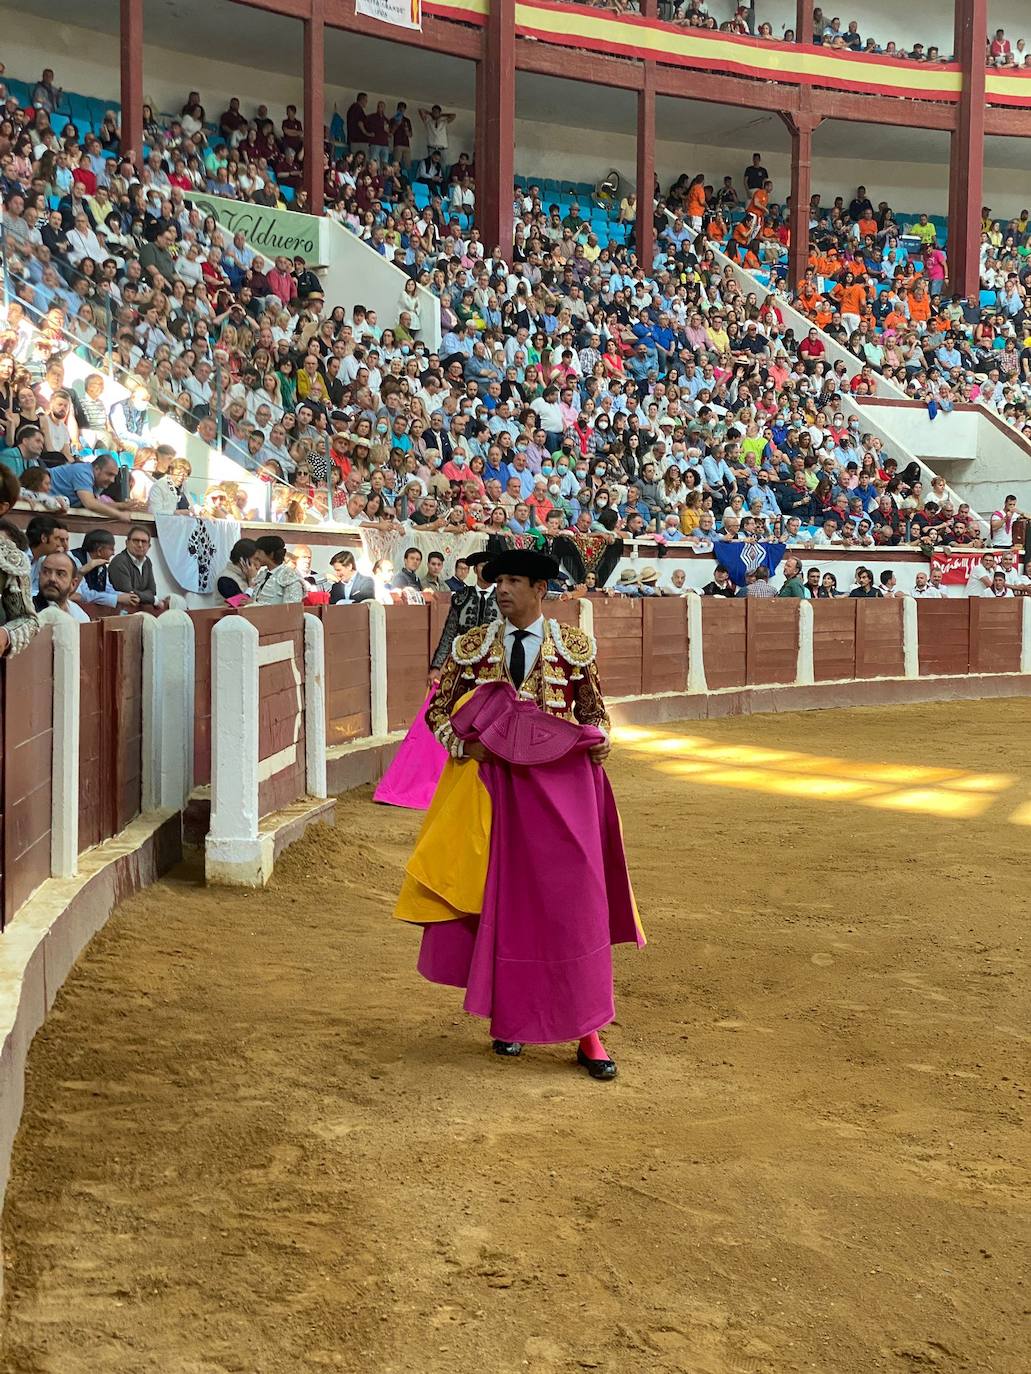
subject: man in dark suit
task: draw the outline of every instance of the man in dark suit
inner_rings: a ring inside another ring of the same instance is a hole
[[[151,539],[150,531],[142,526],[132,526],[127,533],[125,549],[111,558],[107,571],[108,583],[119,593],[135,594],[139,599],[140,604],[152,607],[155,611],[160,612],[165,609],[167,603],[158,599],[155,576],[149,554]]]
[[[485,551],[471,555],[467,561],[469,566],[475,570],[477,582],[473,585],[462,585],[452,595],[448,616],[439,641],[431,661],[430,682],[439,682],[441,672],[449,657],[452,645],[458,636],[477,626],[484,624],[498,617],[494,584],[483,580],[481,570],[491,556]]]
[[[375,599],[375,585],[372,578],[358,573],[354,556],[348,551],[344,550],[336,554],[330,561],[331,575],[336,578],[330,592],[330,604],[354,604]]]

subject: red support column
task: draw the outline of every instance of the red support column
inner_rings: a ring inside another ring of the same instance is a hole
[[[323,0],[311,0],[311,16],[303,20],[304,144],[303,186],[307,194],[309,211],[315,215],[323,214],[325,181],[324,166],[325,95],[324,88],[324,39],[325,33]]]
[[[813,41],[813,5],[811,0],[797,0],[795,36],[798,43],[811,45]]]
[[[802,113],[797,115],[783,114],[782,118],[789,130],[792,142],[789,228],[790,236],[788,276],[788,289],[793,293],[807,268],[809,249],[809,219],[812,190],[812,137],[821,120],[810,114]]]
[[[487,161],[484,142],[486,122],[486,63],[482,59],[475,62],[475,108],[474,147],[474,169],[477,188],[481,183],[481,177],[485,176]]]
[[[515,134],[515,0],[492,0],[486,26],[484,58],[482,62],[483,108],[482,167],[477,168],[477,216],[483,240],[488,250],[499,244],[506,259],[510,256],[513,240],[514,150]]]
[[[637,97],[637,184],[635,242],[638,261],[648,274],[652,270],[655,254],[654,207],[655,151],[655,71],[653,62],[648,60],[643,63],[643,83]]]
[[[142,161],[143,123],[142,116],[143,94],[143,0],[120,0],[121,145],[124,156],[132,153],[137,164]]]
[[[950,194],[947,249],[951,289],[973,300],[977,299],[979,291],[979,256],[982,208],[984,193],[984,154],[986,79],[985,48],[988,20],[988,0],[957,0],[956,25],[957,58],[963,70],[963,86],[958,125],[952,135],[950,167]]]

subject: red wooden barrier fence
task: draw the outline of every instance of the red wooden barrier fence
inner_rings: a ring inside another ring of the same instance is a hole
[[[117,834],[140,813],[142,802],[142,763],[143,621],[139,615],[106,618],[80,627],[80,684],[79,851]]]
[[[263,816],[287,806],[306,794],[304,709],[304,608],[299,604],[249,607],[239,612],[256,626],[259,634],[258,714],[259,718],[258,791],[259,815]]]
[[[365,604],[353,605],[323,605],[316,610],[323,622],[325,637],[325,689],[327,713],[327,745],[331,747],[371,735],[371,691],[369,607]]]
[[[793,599],[768,599],[746,598],[746,678],[748,685],[782,684],[794,682],[797,676],[799,619],[799,602]]]
[[[399,605],[386,608],[387,670],[387,717],[389,731],[407,730],[418,713],[425,699],[430,656],[435,645],[430,646],[430,614],[428,605]]]
[[[642,601],[642,693],[647,694],[684,691],[688,673],[688,647],[687,604],[684,598],[655,598]]]
[[[903,605],[900,599],[857,599],[856,634],[856,678],[901,677],[904,672],[903,626]]]
[[[970,654],[969,671],[975,673],[1019,672],[1021,657],[1022,633],[1022,599],[977,598],[969,598],[970,626],[969,632]]]
[[[2,836],[0,930],[23,902],[50,876],[51,858],[53,735],[52,731],[53,669],[52,639],[49,627],[43,627],[26,650],[14,657],[2,659],[2,698],[3,718],[2,741]]]
[[[627,598],[594,601],[594,632],[597,643],[597,666],[605,694],[610,697],[639,696],[642,691],[643,605],[642,600]],[[575,606],[575,603],[556,603],[560,605]]]
[[[814,615],[813,638],[814,677],[816,681],[848,680],[855,678],[857,607],[860,601],[845,597],[836,599],[816,600],[811,603]]]
[[[746,599],[731,599],[720,597],[704,597],[702,603],[703,656],[707,684],[710,690],[744,686],[747,680]]]

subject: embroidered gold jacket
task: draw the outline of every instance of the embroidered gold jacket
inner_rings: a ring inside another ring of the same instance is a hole
[[[534,701],[541,710],[568,720],[597,727],[608,734],[611,728],[601,691],[595,659],[596,646],[592,636],[577,627],[560,625],[554,620],[545,620],[541,651],[519,690],[519,697]],[[503,636],[506,621],[497,620],[470,630],[454,642],[437,691],[427,711],[427,724],[443,746],[455,757],[461,752],[461,742],[454,734],[450,718],[460,699],[477,684],[510,679],[505,657]]]

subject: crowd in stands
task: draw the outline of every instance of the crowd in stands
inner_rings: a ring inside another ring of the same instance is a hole
[[[813,43],[839,53],[860,56],[878,56],[933,65],[957,61],[952,49],[952,9],[943,9],[941,30],[946,35],[939,43],[915,41],[911,45],[871,34],[864,19],[842,17],[813,7]],[[683,27],[752,38],[761,42],[796,43],[797,36],[795,28],[783,24],[777,25],[762,18],[763,3],[735,4],[733,0],[660,0],[658,17]],[[991,31],[986,40],[986,66],[1006,70],[1031,68],[1031,52],[1025,38],[1010,39],[1002,27]],[[641,12],[640,0],[580,0],[585,3],[619,13]]]
[[[419,109],[420,148],[404,101],[391,116],[361,92],[346,113],[346,148],[326,163],[334,211],[402,271],[396,311],[387,321],[361,306],[327,304],[319,278],[301,258],[265,258],[190,203],[198,186],[272,204],[304,153],[302,129],[291,106],[277,129],[264,106],[249,120],[232,98],[212,130],[193,91],[174,120],[148,122],[146,160],[122,156],[117,120],[81,141],[73,124],[55,131],[45,105],[61,101],[47,70],[40,104],[24,110],[9,98],[0,121],[0,182],[7,293],[0,319],[0,398],[6,443],[0,459],[20,480],[23,503],[50,514],[84,510],[130,526],[141,511],[335,523],[349,528],[446,530],[537,542],[565,530],[590,550],[641,537],[701,549],[735,538],[779,539],[795,549],[1012,545],[1017,503],[982,520],[915,464],[901,468],[842,401],[870,393],[880,372],[941,411],[975,396],[1030,431],[1031,347],[1024,346],[1028,214],[1004,229],[985,217],[985,271],[999,277],[996,315],[944,293],[948,264],[925,215],[901,230],[886,203],[874,208],[864,190],[812,215],[812,266],[794,293],[803,312],[863,364],[851,381],[843,361],[831,365],[817,327],[797,338],[772,291],[746,291],[712,251],[725,242],[745,267],[778,275],[786,256],[786,222],[758,153],[740,183],[682,176],[654,203],[660,251],[649,272],[618,227],[605,243],[573,205],[564,216],[531,186],[518,189],[512,251],[486,246],[451,193],[416,209],[413,185],[432,160],[452,187],[473,189],[476,168],[447,142],[454,115],[436,105]],[[255,479],[191,492],[189,465],[173,446],[154,443],[152,424],[163,413],[223,450]],[[439,299],[443,340],[435,351],[422,337],[417,286]],[[124,400],[103,404],[107,352],[128,386]],[[65,385],[69,353],[96,367],[80,387]]]

